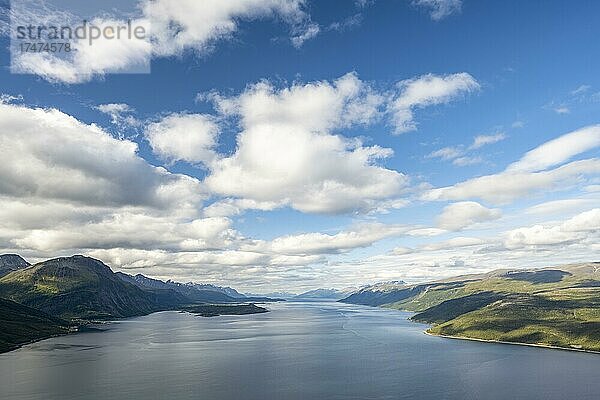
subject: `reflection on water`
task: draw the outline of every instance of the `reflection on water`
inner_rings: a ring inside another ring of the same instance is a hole
[[[204,318],[185,313],[164,312],[101,326],[103,330],[49,339],[0,356],[0,399],[32,399],[55,400],[74,399],[261,399],[515,399],[597,399],[600,392],[600,355],[443,339],[423,335],[424,326],[406,321],[407,313],[334,303],[290,303],[268,305],[272,312],[264,314]]]

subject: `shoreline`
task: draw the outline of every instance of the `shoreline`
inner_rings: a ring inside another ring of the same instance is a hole
[[[474,338],[458,336],[446,335],[438,334],[434,334],[427,331],[423,331],[423,333],[429,336],[450,339],[457,340],[474,341],[484,343],[490,343],[508,345],[514,345],[532,347],[547,349],[569,351],[584,353],[595,354],[600,354],[600,351],[591,350],[557,346],[531,343],[505,341],[499,340]]]
[[[69,331],[69,332],[62,333],[51,335],[49,335],[49,336],[31,340],[26,342],[20,343],[15,346],[3,351],[0,351],[0,356],[20,349],[25,346],[29,345],[45,340],[53,338],[65,336],[77,333],[77,331],[72,331],[74,332]]]
[[[92,331],[101,330],[97,328],[89,328],[90,325],[99,325],[118,322],[126,319],[142,317],[161,312],[182,312],[203,317],[230,316],[237,316],[267,313],[271,310],[255,305],[255,303],[244,303],[242,304],[237,304],[217,305],[226,307],[239,306],[248,306],[251,304],[264,311],[258,311],[235,314],[218,314],[204,315],[183,309],[163,310],[154,311],[147,314],[104,320],[77,320],[81,323],[74,325],[75,329],[71,329],[63,333],[59,333],[27,341],[19,344],[6,350],[0,351],[0,356],[20,349],[25,346],[49,339],[59,337]]]

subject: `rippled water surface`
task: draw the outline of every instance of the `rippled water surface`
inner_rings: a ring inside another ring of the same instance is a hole
[[[111,399],[216,399],[312,399],[478,399],[561,399],[598,399],[600,391],[600,355],[435,338],[423,334],[424,326],[407,321],[407,313],[334,303],[287,303],[267,305],[271,312],[264,314],[204,318],[177,312],[164,312],[109,324],[100,332],[89,332],[49,339],[0,356],[0,399],[20,400]]]

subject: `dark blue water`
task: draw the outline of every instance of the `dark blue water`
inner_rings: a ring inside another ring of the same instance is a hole
[[[460,400],[475,399],[580,400],[600,398],[600,355],[436,338],[422,334],[424,326],[407,321],[405,313],[334,303],[285,303],[269,305],[271,313],[242,316],[204,318],[178,312],[164,312],[111,324],[102,332],[92,332],[49,339],[0,356],[0,399],[20,400],[115,399],[255,399],[259,400],[280,399],[455,399]]]

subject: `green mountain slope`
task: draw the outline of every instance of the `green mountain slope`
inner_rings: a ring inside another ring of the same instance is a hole
[[[65,321],[51,316],[45,313],[5,299],[0,299],[0,353],[14,349],[23,344],[61,334],[67,333],[69,329],[69,323]]]
[[[487,340],[494,340],[600,351],[600,263],[586,263],[534,270],[499,270],[485,274],[465,276],[419,285],[378,286],[365,288],[342,301],[350,303],[365,304],[418,312],[412,319],[433,324],[428,332],[433,334]]]
[[[102,319],[126,317],[146,314],[160,309],[161,305],[155,303],[149,295],[134,285],[124,282],[115,275],[108,266],[92,258],[81,256],[75,256],[48,260],[20,270],[12,272],[0,278],[0,297],[20,303],[66,319],[80,318],[87,319]]]
[[[489,340],[545,345],[600,351],[600,288],[575,288],[573,289],[562,289],[555,292],[536,295],[509,295],[482,307],[446,320],[431,321],[426,313],[434,312],[446,303],[441,304],[413,317],[417,320],[439,323],[428,330],[432,334]],[[461,299],[449,300],[456,301]]]

